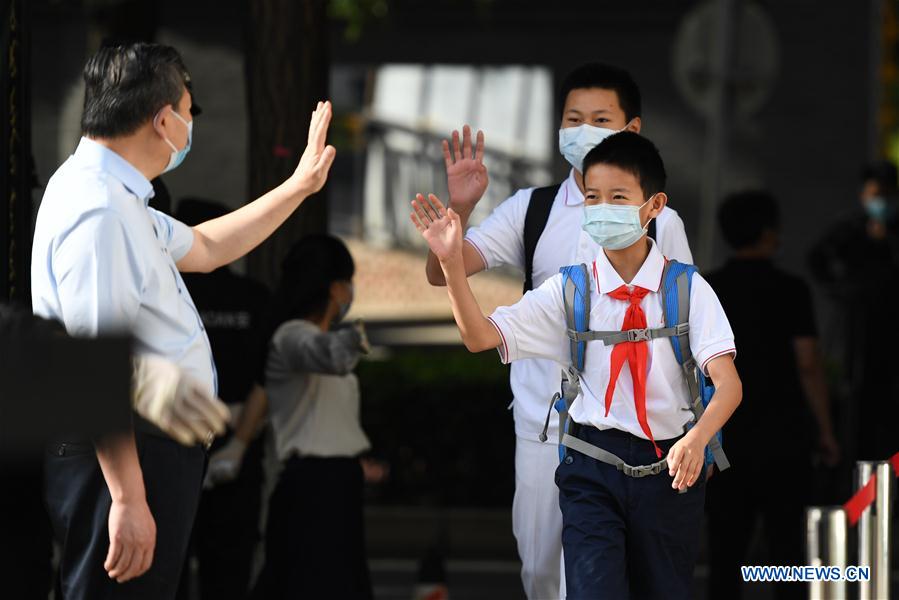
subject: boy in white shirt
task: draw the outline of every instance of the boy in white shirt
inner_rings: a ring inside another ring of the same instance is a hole
[[[690,287],[690,347],[697,362],[717,388],[702,418],[684,434],[692,414],[686,409],[688,389],[670,341],[662,338],[609,345],[590,342],[581,379],[581,393],[571,406],[569,435],[611,453],[630,466],[659,465],[661,473],[636,478],[615,467],[568,448],[556,475],[563,518],[562,538],[568,598],[689,597],[704,500],[705,446],[738,406],[743,390],[733,362],[735,349],[732,330],[714,292],[697,273]],[[590,331],[665,327],[660,287],[666,260],[646,232],[650,220],[657,217],[667,202],[664,165],[653,143],[637,134],[626,131],[610,136],[584,158],[585,194],[584,229],[601,248],[591,266]],[[561,275],[556,275],[511,307],[500,307],[489,319],[484,316],[468,285],[462,255],[462,229],[459,216],[430,195],[431,206],[414,200],[412,219],[438,259],[446,280],[453,312],[466,347],[473,353],[497,347],[504,363],[526,358],[544,358],[566,366],[571,359]]]
[[[581,228],[584,200],[584,182],[581,170],[585,154],[603,139],[621,129],[641,133],[643,112],[640,88],[628,72],[612,65],[589,63],[576,68],[561,82],[558,101],[560,113],[558,149],[572,168],[567,178],[551,187],[521,189],[500,204],[479,225],[468,230],[463,245],[463,259],[468,274],[507,265],[525,272],[524,291],[538,287],[565,265],[592,262],[599,248]],[[541,444],[538,438],[544,424],[548,399],[558,388],[558,368],[550,361],[542,359],[517,360],[511,367],[510,380],[515,428],[515,490],[512,508],[512,524],[522,565],[521,578],[526,596],[532,600],[558,598],[560,589],[562,516],[559,510],[558,490],[549,483],[558,464],[558,453],[551,444]],[[460,217],[463,227],[486,190],[489,175],[483,163],[484,135],[479,131],[472,149],[472,132],[467,125],[462,132],[461,148],[458,132],[453,132],[452,143],[443,142],[450,204]],[[650,224],[648,233],[667,257],[686,263],[693,263],[682,219],[667,205]],[[437,258],[429,252],[426,275],[433,286],[446,284]],[[549,437],[558,437],[554,420],[547,431]]]

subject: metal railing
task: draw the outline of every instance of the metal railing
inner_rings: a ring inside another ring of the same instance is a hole
[[[808,565],[815,567],[839,567],[844,574],[847,566],[852,565],[870,569],[870,578],[858,580],[857,594],[851,593],[860,600],[875,600],[891,598],[891,564],[892,528],[895,492],[895,477],[891,462],[875,462],[859,461],[856,467],[856,486],[860,490],[866,487],[872,476],[876,477],[874,502],[865,508],[857,518],[857,547],[851,548],[846,510],[843,506],[827,507],[809,507],[806,512]],[[809,590],[811,600],[844,600],[850,597],[850,584],[846,578],[812,581]],[[856,561],[850,562],[850,550],[855,550]]]
[[[450,134],[438,135],[424,128],[418,129],[396,124],[373,120],[368,122],[363,225],[366,240],[377,245],[422,247],[424,242],[409,222],[410,203],[416,193],[434,193],[447,202],[446,174],[441,144]],[[490,183],[485,194],[471,218],[471,224],[475,224],[487,216],[494,207],[519,189],[550,183],[551,170],[548,162],[494,150],[487,147],[484,162],[488,169]]]

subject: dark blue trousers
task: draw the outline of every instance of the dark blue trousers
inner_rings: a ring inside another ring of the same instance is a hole
[[[569,600],[684,599],[692,597],[693,569],[697,554],[705,494],[705,474],[682,495],[671,487],[672,479],[666,472],[641,478],[628,477],[614,467],[569,449],[556,472],[556,482],[560,491],[560,505],[563,516],[563,543],[567,596]],[[575,426],[577,437],[615,454],[632,466],[649,464],[658,460],[650,442],[618,430],[599,430],[592,427]],[[656,441],[665,454],[678,439]]]
[[[198,503],[206,457],[205,450],[199,446],[185,447],[171,439],[136,431],[135,436],[148,504],[156,525],[156,543],[152,566],[144,575],[122,584],[109,578],[103,567],[109,546],[108,518],[111,498],[92,443],[81,440],[52,444],[45,458],[45,497],[53,528],[61,547],[58,583],[64,600],[174,600]]]

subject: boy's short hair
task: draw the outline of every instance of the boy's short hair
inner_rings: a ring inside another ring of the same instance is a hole
[[[778,230],[780,225],[780,216],[778,204],[773,195],[767,190],[748,190],[728,195],[720,205],[718,211],[718,220],[724,239],[733,249],[738,250],[751,246],[760,241],[765,229]]]
[[[131,134],[151,119],[166,105],[177,106],[185,90],[191,91],[191,81],[189,73],[179,53],[170,46],[147,43],[134,43],[126,45],[102,48],[88,60],[83,73],[85,88],[84,106],[81,124],[83,134],[90,137],[113,138]]]
[[[615,91],[618,97],[619,103],[628,121],[641,116],[642,106],[639,88],[629,73],[623,69],[601,63],[589,63],[580,66],[566,76],[561,85],[559,99],[560,111],[563,107],[571,90],[597,88]]]
[[[582,173],[586,174],[591,167],[600,164],[605,164],[614,166],[631,173],[639,180],[643,193],[647,199],[657,193],[664,191],[666,183],[666,173],[663,161],[657,148],[650,140],[636,133],[628,131],[622,131],[608,137],[587,153],[584,161]]]

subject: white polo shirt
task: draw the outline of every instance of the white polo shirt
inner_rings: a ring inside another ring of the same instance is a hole
[[[570,348],[567,336],[561,275],[555,275],[514,305],[497,309],[490,318],[500,333],[503,343],[499,350],[504,363],[531,358],[546,359],[556,364],[556,371],[569,362]],[[570,415],[574,421],[604,429],[615,428],[647,440],[637,419],[630,368],[623,368],[615,386],[609,415],[605,416],[604,401],[610,375],[610,363],[613,346],[589,341],[582,379],[582,393],[571,406]],[[688,391],[669,339],[661,338],[648,342],[646,408],[649,424],[655,439],[662,440],[677,437],[691,418],[687,405]],[[727,354],[735,355],[734,335],[718,298],[705,280],[697,273],[692,279],[690,305],[690,344],[693,355],[704,370],[711,359]],[[620,331],[629,303],[611,297],[607,294],[625,284],[601,250],[592,263],[590,330]],[[641,303],[649,328],[664,327],[662,299],[659,293],[665,258],[653,242],[649,255],[631,284],[650,290]]]
[[[577,185],[573,169],[568,178],[562,183],[554,201],[546,226],[535,249],[533,272],[534,288],[559,273],[560,268],[566,265],[591,262],[601,249],[582,228],[584,197]],[[482,256],[488,269],[505,265],[524,271],[524,248],[523,235],[525,218],[533,187],[519,191],[496,207],[480,225],[469,230],[466,239]],[[516,435],[535,441],[542,429],[550,399],[559,389],[560,374],[558,365],[548,360],[518,360],[511,365],[510,381],[512,389]],[[656,238],[664,255],[685,263],[693,263],[682,220],[675,210],[666,207],[657,218]],[[557,431],[557,419],[550,417],[550,431]]]

